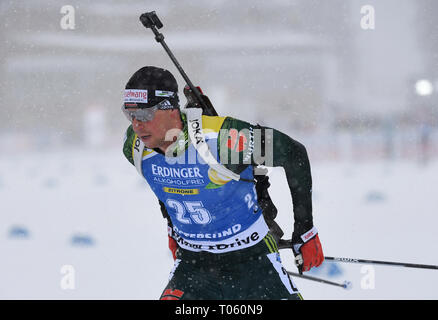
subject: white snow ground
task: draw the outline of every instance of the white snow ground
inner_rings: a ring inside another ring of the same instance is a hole
[[[120,149],[103,151],[75,150],[64,152],[21,154],[0,157],[0,299],[157,299],[165,285],[173,263],[167,247],[166,222],[162,217],[155,197],[133,167],[124,159]],[[314,220],[319,231],[325,254],[333,256],[432,264],[438,264],[437,245],[437,217],[438,199],[435,187],[438,181],[438,163],[421,166],[411,161],[354,163],[350,162],[312,162],[314,189]],[[381,266],[365,269],[361,265],[341,263],[336,265],[342,274],[329,277],[329,263],[325,263],[314,276],[338,282],[351,281],[354,287],[349,290],[301,279],[294,279],[305,299],[437,299],[438,271]],[[278,219],[288,235],[292,232],[291,200],[281,168],[271,171],[271,194],[280,212]],[[61,284],[66,275],[60,271],[65,264],[74,267],[74,289],[62,289]],[[281,252],[285,268],[293,271],[292,254],[288,249]]]

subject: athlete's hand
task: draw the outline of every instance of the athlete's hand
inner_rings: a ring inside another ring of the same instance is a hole
[[[304,234],[300,236],[301,243],[293,243],[293,249],[295,256],[295,262],[297,266],[300,273],[308,271],[314,267],[318,267],[324,260],[324,256],[322,248],[316,228],[312,228],[312,229]]]
[[[170,251],[171,249],[172,255],[174,260],[176,260],[176,250],[178,249],[178,245],[177,243],[172,237],[168,236],[168,241],[169,239],[168,244]]]

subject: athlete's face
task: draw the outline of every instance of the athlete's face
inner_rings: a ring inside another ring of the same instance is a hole
[[[178,129],[182,129],[182,126],[179,114],[179,110],[174,109],[172,110],[157,110],[154,115],[153,119],[149,121],[140,121],[134,118],[132,121],[132,126],[134,131],[143,142],[147,148],[159,148],[164,152],[169,145],[173,143],[173,139],[169,141],[169,139],[166,140],[166,134],[168,134],[169,130],[177,128]]]

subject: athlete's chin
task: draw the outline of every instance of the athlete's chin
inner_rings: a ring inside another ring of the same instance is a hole
[[[155,148],[157,147],[156,143],[152,137],[150,136],[145,136],[140,138],[141,140],[147,148],[151,148],[149,149]]]

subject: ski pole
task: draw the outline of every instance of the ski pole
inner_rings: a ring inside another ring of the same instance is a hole
[[[410,268],[431,269],[438,270],[438,266],[436,265],[417,264],[411,263],[398,262],[384,261],[373,260],[359,259],[349,258],[324,256],[325,260],[349,263],[376,264],[392,266],[397,266]]]
[[[314,281],[325,284],[341,287],[348,290],[352,288],[352,283],[349,281],[344,281],[344,283],[340,283],[334,282],[327,280],[319,278],[306,275],[300,275],[300,274],[285,270],[290,275],[301,278],[309,280]]]
[[[200,93],[197,87],[195,87],[179,63],[176,58],[171,51],[164,40],[164,35],[157,30],[163,27],[162,23],[158,17],[155,11],[152,11],[141,14],[140,19],[141,23],[147,28],[151,29],[155,36],[155,40],[161,44],[173,62],[188,85],[190,89],[195,95],[200,104],[206,109],[208,109],[208,107],[202,98]]]
[[[400,262],[384,261],[373,260],[359,259],[339,257],[335,257],[325,256],[324,259],[329,261],[333,261],[349,263],[370,264],[376,264],[392,266],[397,266],[411,268],[431,269],[438,270],[438,266],[436,265],[417,264]],[[279,249],[292,249],[292,243],[291,239],[288,240],[280,239],[278,245]]]

